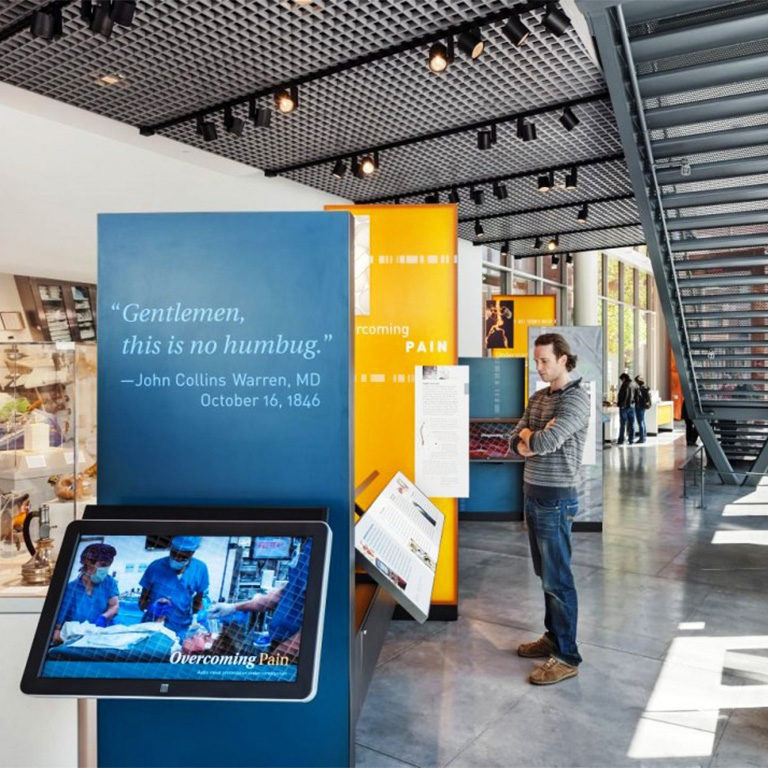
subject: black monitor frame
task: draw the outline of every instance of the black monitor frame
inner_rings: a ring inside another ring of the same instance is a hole
[[[194,519],[148,517],[136,520],[137,508],[133,508],[134,518],[118,520],[92,517],[71,523],[67,528],[21,682],[21,692],[34,695],[109,698],[230,699],[251,700],[308,701],[315,696],[319,671],[330,551],[331,531],[326,523],[318,520],[268,520],[254,521],[246,516],[250,510],[242,508],[243,520],[205,519],[207,513],[224,511],[214,508],[187,508],[195,511]],[[100,678],[60,678],[42,677],[41,673],[80,537],[89,535],[162,536],[190,535],[227,537],[240,536],[307,536],[313,539],[306,595],[300,652],[296,682]],[[162,510],[167,514],[177,510],[144,507],[143,511]]]

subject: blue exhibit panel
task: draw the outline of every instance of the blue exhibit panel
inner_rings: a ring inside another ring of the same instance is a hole
[[[107,215],[99,216],[99,503],[113,504],[220,506],[328,506],[332,548],[317,696],[309,702],[106,700],[99,703],[99,766],[342,766],[350,763],[350,664],[352,597],[351,460],[351,218],[346,212],[257,214],[245,213]]]
[[[459,513],[467,519],[471,519],[472,515],[495,515],[513,517],[522,516],[523,510],[522,475],[524,466],[522,462],[471,462],[470,467],[470,496],[459,500]]]
[[[468,365],[470,370],[470,418],[511,418],[521,416],[524,410],[525,382],[525,358],[461,358],[459,364]]]

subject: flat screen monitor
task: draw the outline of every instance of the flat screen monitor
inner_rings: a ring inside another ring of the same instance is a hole
[[[307,701],[314,696],[318,673],[330,547],[330,528],[321,521],[89,520],[76,521],[68,526],[22,680],[22,691],[32,694],[89,697],[141,697],[285,700]]]

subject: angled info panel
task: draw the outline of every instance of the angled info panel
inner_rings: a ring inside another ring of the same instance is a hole
[[[367,488],[358,501],[366,509],[398,470],[414,480],[414,368],[418,365],[455,365],[457,360],[457,229],[455,205],[362,205],[337,208],[355,214],[356,234],[361,228],[369,234],[369,274],[356,270],[356,290],[361,283],[366,287],[367,297],[358,290],[355,323],[355,480],[359,484],[375,470],[380,471],[376,481]],[[458,596],[457,575],[457,504],[455,498],[431,499],[446,516],[432,599],[433,606],[442,606],[431,614],[437,619],[455,616]]]
[[[109,504],[328,506],[333,537],[327,605],[317,697],[308,703],[141,701],[101,701],[99,707],[99,766],[340,766],[350,762],[349,683],[352,551],[350,407],[351,400],[350,217],[345,213],[231,214],[104,215],[99,220],[99,502]]]

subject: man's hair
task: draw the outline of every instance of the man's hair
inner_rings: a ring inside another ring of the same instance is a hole
[[[573,354],[567,341],[562,335],[555,333],[545,333],[536,338],[535,342],[535,346],[541,346],[552,345],[555,355],[558,359],[563,356],[567,356],[566,369],[571,372],[577,365],[577,355]]]
[[[631,380],[631,377],[625,372],[624,372],[619,376],[619,380],[623,381],[627,381]]]
[[[635,382],[640,385],[644,385],[645,381],[642,375],[639,374],[635,376]]]

